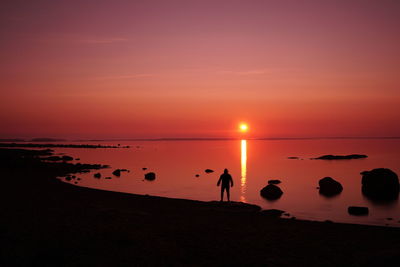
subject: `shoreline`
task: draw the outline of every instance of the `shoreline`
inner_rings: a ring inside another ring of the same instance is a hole
[[[20,161],[13,159],[14,165],[4,164],[4,156],[1,167],[6,192],[2,195],[6,201],[2,201],[1,210],[5,219],[2,223],[1,240],[3,249],[2,258],[6,266],[15,265],[21,266],[42,265],[62,266],[81,265],[101,266],[116,265],[268,265],[277,266],[336,266],[341,265],[364,266],[375,266],[384,261],[388,264],[400,255],[400,229],[381,226],[375,226],[296,220],[278,218],[261,212],[259,206],[236,202],[230,203],[211,202],[138,195],[81,187],[59,181],[56,177],[66,173],[72,174],[83,170],[68,163],[44,163],[33,159]]]

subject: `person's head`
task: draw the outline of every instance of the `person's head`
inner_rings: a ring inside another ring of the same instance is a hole
[[[228,169],[225,168],[224,171],[225,175],[226,174],[228,173]]]

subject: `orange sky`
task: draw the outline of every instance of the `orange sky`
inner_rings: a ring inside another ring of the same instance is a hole
[[[250,137],[379,136],[400,136],[400,51],[400,1],[389,0],[363,1],[222,1],[3,1],[0,13],[1,26],[0,60],[0,138],[21,137],[102,138],[213,137],[237,137],[237,125],[241,120],[250,123]]]

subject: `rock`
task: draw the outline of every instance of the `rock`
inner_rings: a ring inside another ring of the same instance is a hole
[[[81,159],[79,158],[75,158],[75,160],[79,161]]]
[[[263,210],[260,212],[264,215],[266,215],[272,217],[279,217],[284,213],[286,212],[281,210],[275,209],[269,209],[267,210]]]
[[[96,173],[95,175],[94,173],[94,178],[101,178],[101,174],[100,173]]]
[[[366,196],[373,199],[382,200],[393,200],[398,198],[399,192],[399,180],[397,174],[392,171],[392,170],[384,168],[379,168],[374,170],[361,172],[362,178],[362,193]]]
[[[66,181],[71,181],[73,179],[69,176],[68,176],[66,177],[65,178]]]
[[[331,177],[326,177],[320,180],[319,181],[319,193],[326,196],[333,196],[341,193],[343,189],[342,185]]]
[[[283,193],[281,189],[277,186],[275,185],[269,184],[260,191],[261,196],[269,200],[275,200],[280,198]]]
[[[115,170],[111,173],[115,176],[119,177],[121,174],[121,170],[119,169],[117,169]]]
[[[365,155],[356,154],[353,154],[349,155],[326,155],[315,158],[312,159],[321,160],[342,160],[355,159],[359,159],[366,158],[369,156]]]
[[[65,161],[71,161],[74,159],[72,157],[68,156],[62,156],[62,160]]]
[[[77,178],[78,181],[82,180],[80,179],[82,178]]]
[[[299,157],[291,156],[292,157],[288,157],[288,159],[299,159]]]
[[[142,168],[143,172],[144,171],[148,169],[145,167]]]
[[[148,172],[150,173],[146,173],[144,178],[147,180],[152,181],[156,179],[156,174],[153,172]]]
[[[268,184],[279,184],[282,182],[279,180],[268,180]]]
[[[103,179],[112,179],[112,177],[106,177]]]
[[[197,174],[196,173],[195,177],[199,177],[201,175]]]
[[[389,217],[387,218],[385,219],[387,220],[393,220],[393,218]]]
[[[368,207],[363,207],[351,206],[349,207],[348,208],[348,213],[352,215],[358,215],[356,216],[363,215],[368,215],[369,211]]]
[[[215,171],[211,169],[205,169],[205,172],[208,173],[212,173]]]

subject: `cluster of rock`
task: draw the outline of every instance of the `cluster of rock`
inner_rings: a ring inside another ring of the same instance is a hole
[[[362,178],[362,193],[368,198],[372,200],[394,200],[398,198],[400,190],[398,175],[391,170],[386,168],[379,168],[368,171],[361,172]],[[319,194],[329,197],[335,196],[339,194],[343,191],[343,187],[340,182],[337,181],[331,177],[325,177],[319,180]],[[277,186],[275,185],[281,182],[280,180],[269,180],[268,185],[261,189],[260,192],[261,196],[269,200],[277,200],[283,195],[283,191]],[[352,215],[360,216],[369,214],[369,207],[348,206],[348,213]],[[268,211],[268,213],[272,213],[278,215],[279,212],[275,211]]]

